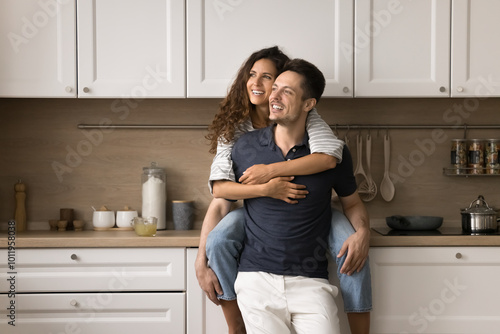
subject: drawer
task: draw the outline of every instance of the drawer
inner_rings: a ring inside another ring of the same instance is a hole
[[[15,298],[16,311],[12,313],[15,318],[15,327],[8,324],[9,319],[5,305],[10,305],[10,300],[5,294],[0,296],[0,315],[3,319],[0,323],[0,333],[24,334],[43,333],[78,333],[107,334],[111,333],[132,334],[142,333],[155,334],[185,334],[185,292],[177,293],[106,293],[54,294],[18,294]]]
[[[59,249],[17,249],[15,256],[15,292],[84,292],[127,291],[185,291],[185,248],[85,248]],[[11,269],[7,270],[4,260],[0,274],[0,292],[6,293],[10,287],[7,274]],[[0,253],[0,258],[7,258],[7,250],[3,249]]]

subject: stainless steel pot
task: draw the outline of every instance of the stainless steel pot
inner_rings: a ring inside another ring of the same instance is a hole
[[[493,233],[497,231],[497,222],[498,220],[497,213],[494,209],[490,208],[482,195],[480,195],[476,200],[472,201],[469,207],[461,211],[462,219],[462,228],[464,232],[469,233]]]

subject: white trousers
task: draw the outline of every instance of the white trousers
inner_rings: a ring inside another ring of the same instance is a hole
[[[278,275],[262,272],[239,272],[235,284],[238,304],[242,314],[248,334],[258,334],[262,333],[275,334],[295,333],[300,334],[340,334],[338,311],[334,298],[338,292],[337,288],[329,283],[326,279]]]

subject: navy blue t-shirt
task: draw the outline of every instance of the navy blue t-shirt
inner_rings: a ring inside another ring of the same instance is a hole
[[[305,199],[300,199],[298,204],[289,204],[281,200],[265,197],[244,200],[246,237],[244,250],[241,255],[239,271],[262,271],[280,275],[297,275],[309,277],[328,278],[326,251],[328,247],[327,239],[331,224],[331,193],[332,187],[341,196],[348,196],[354,193],[357,187],[353,173],[352,160],[348,149],[344,146],[342,162],[333,169],[312,175],[302,176],[295,176],[293,182],[304,185],[309,192]],[[246,133],[235,143],[232,153],[233,169],[238,180],[246,169],[256,164],[269,164],[297,158],[310,154],[307,134],[301,144],[292,148],[285,158],[274,140],[274,126]]]

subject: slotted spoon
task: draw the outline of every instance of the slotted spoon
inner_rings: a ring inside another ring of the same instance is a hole
[[[360,189],[360,185],[365,182],[366,182],[367,177],[363,168],[362,163],[362,139],[359,133],[356,137],[357,157],[357,162],[356,167],[354,173],[358,186],[358,192]]]
[[[371,136],[369,133],[366,137],[366,152],[367,166],[366,179],[358,185],[358,189],[361,199],[366,202],[373,200],[376,196],[377,192],[377,187],[371,175],[371,146],[372,148],[371,140]]]

